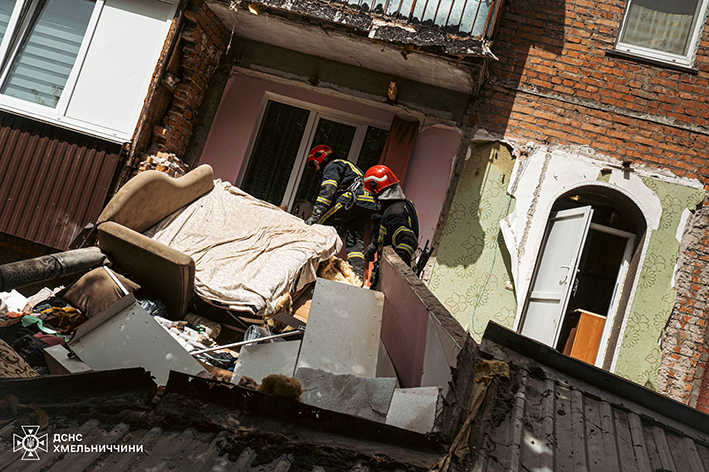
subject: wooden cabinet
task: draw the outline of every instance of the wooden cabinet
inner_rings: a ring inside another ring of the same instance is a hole
[[[595,364],[596,358],[606,321],[606,317],[585,310],[577,309],[579,315],[579,321],[576,327],[572,329],[562,354],[564,354],[591,364]]]

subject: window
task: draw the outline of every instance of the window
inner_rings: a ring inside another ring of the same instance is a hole
[[[691,66],[695,48],[705,22],[706,0],[629,0],[618,41],[616,45],[616,50],[655,60],[687,66]]]
[[[2,38],[0,49],[2,56],[0,79],[0,94],[51,108],[56,108],[62,96],[78,58],[81,47],[97,3],[93,0],[0,0],[0,31]]]
[[[259,127],[251,146],[250,156],[239,185],[245,191],[258,198],[290,210],[315,201],[320,184],[320,176],[318,172],[305,166],[308,151],[315,145],[325,144],[331,147],[339,157],[352,161],[364,171],[378,162],[388,136],[387,125],[368,121],[363,118],[285,98],[268,94]]]

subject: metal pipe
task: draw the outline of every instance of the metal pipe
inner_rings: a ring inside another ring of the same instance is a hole
[[[302,334],[304,331],[304,329],[298,328],[297,330],[279,334],[264,337],[252,340],[239,342],[210,348],[197,351],[189,352],[192,356],[196,355],[228,348],[237,347],[269,340],[274,339],[281,338],[289,336],[296,334]]]

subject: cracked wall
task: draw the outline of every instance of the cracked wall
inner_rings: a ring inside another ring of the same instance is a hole
[[[506,147],[498,142],[473,143],[456,191],[428,286],[476,340],[480,339],[487,323],[491,320],[510,328],[519,328],[523,303],[527,295],[552,206],[561,195],[571,190],[598,187],[624,194],[637,208],[650,232],[636,243],[636,255],[641,264],[638,271],[631,271],[622,288],[630,302],[621,304],[614,318],[609,318],[612,332],[601,347],[600,359],[609,358],[608,367],[618,375],[657,390],[661,351],[657,341],[662,338],[675,302],[675,270],[682,238],[689,215],[704,198],[704,191],[697,182],[638,166],[631,171],[615,165],[612,160],[574,154],[573,150],[542,148],[528,157],[514,160]],[[688,359],[696,359],[694,347],[686,344],[680,348]]]

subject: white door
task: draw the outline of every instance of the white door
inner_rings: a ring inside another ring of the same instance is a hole
[[[553,347],[557,341],[560,326],[566,309],[582,250],[588,233],[593,211],[591,206],[559,211],[552,215],[542,249],[542,254],[538,261],[526,308],[521,334]]]

